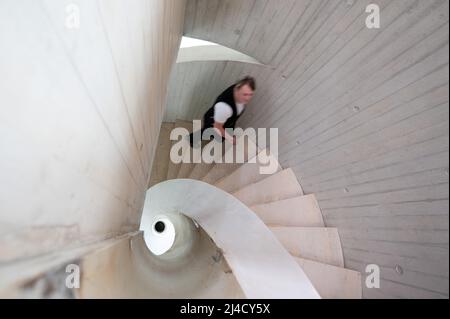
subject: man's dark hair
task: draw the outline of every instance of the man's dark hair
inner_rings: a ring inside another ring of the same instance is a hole
[[[235,88],[238,89],[245,85],[248,85],[254,92],[256,89],[256,82],[254,78],[250,76],[246,76],[246,77],[242,79],[236,83]]]

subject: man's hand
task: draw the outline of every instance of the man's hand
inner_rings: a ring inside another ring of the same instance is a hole
[[[214,127],[220,134],[220,135],[229,141],[234,145],[236,145],[236,137],[234,136],[229,135],[226,131],[224,127],[223,128],[224,123],[220,123],[216,122],[214,123]]]

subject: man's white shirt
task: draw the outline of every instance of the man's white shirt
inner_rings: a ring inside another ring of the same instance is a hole
[[[224,123],[232,116],[233,112],[232,107],[226,103],[224,102],[220,102],[215,104],[214,109],[214,121],[220,123]],[[241,114],[245,106],[244,104],[236,104],[237,111],[239,116]]]

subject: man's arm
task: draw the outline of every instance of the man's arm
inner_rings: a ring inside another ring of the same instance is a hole
[[[232,136],[227,133],[223,125],[224,125],[224,123],[214,122],[214,128],[219,131],[220,135],[231,142],[231,143],[236,144],[236,140],[235,136]]]
[[[220,102],[215,105],[214,120],[214,128],[218,131],[220,135],[232,143],[235,144],[235,137],[232,136],[227,133],[224,127],[225,122],[232,116],[233,112],[231,107],[227,104],[223,102]]]

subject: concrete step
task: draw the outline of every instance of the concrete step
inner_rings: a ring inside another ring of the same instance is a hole
[[[213,158],[214,158],[212,163],[207,163],[203,162],[203,160],[199,163],[195,164],[192,170],[188,176],[189,179],[193,179],[200,180],[213,168],[215,162],[219,161],[222,157],[223,156],[220,154],[212,153],[214,154]],[[207,143],[206,146],[202,146],[202,151],[206,151],[210,149],[212,150],[216,147],[222,147],[222,154],[225,152],[225,144],[224,144],[215,140],[211,140],[213,141]]]
[[[196,166],[196,165],[201,163],[202,161],[202,153],[201,151],[205,146],[206,145],[210,143],[209,141],[202,141],[201,144],[202,145],[200,149],[190,148],[190,153],[185,156],[178,172],[177,177],[178,179],[189,178],[189,177]]]
[[[342,250],[339,236],[336,228],[315,227],[292,227],[272,226],[274,227],[269,227],[285,248],[294,256],[311,260],[344,268],[344,263]]]
[[[202,180],[203,177],[211,170],[214,165],[215,164],[200,163],[199,164],[195,164],[194,167],[190,173],[188,177],[189,179]]]
[[[307,227],[324,227],[324,223],[320,209],[316,198],[314,194],[310,194],[308,195],[301,196],[254,206],[249,207],[263,220],[265,224],[272,226],[284,226]]]
[[[162,123],[160,131],[158,140],[158,144],[156,148],[154,157],[153,161],[152,170],[149,183],[148,188],[152,187],[154,185],[166,180],[167,176],[168,168],[169,164],[170,150],[172,143],[170,139],[170,133],[174,126],[174,123]]]
[[[258,161],[258,155],[246,163],[242,165],[235,170],[229,174],[224,174],[224,177],[219,180],[215,183],[215,186],[220,188],[225,191],[232,193],[252,183],[258,182],[270,176],[270,175],[261,174],[260,169],[261,165]],[[275,163],[275,169],[274,174],[282,170],[282,169],[276,158],[269,153],[268,158],[270,159],[270,163]],[[268,150],[266,149],[260,152],[265,154]]]
[[[183,162],[180,164],[180,168],[178,172],[177,177],[179,179],[186,178],[190,175],[196,164],[196,162],[201,162],[201,151],[200,153],[196,152],[191,148],[189,150],[189,154],[188,154],[183,158]]]
[[[201,180],[212,185],[214,185],[216,181],[217,181],[224,177],[225,176],[229,175],[239,168],[242,164],[230,163],[216,163],[212,168]]]
[[[177,164],[172,162],[169,155],[168,159],[169,163],[168,167],[167,180],[173,179],[177,178],[178,172],[181,166],[181,164]],[[192,130],[192,122],[187,121],[177,120],[175,123],[174,128],[181,127],[187,129],[190,133]],[[184,138],[183,142],[187,147],[191,147],[189,145],[189,140]],[[179,142],[180,141],[172,141],[172,146]]]
[[[322,298],[327,299],[361,299],[362,297],[361,275],[359,272],[318,262],[298,257],[293,257],[304,271]]]
[[[194,163],[183,163],[180,168],[177,177],[179,179],[188,178],[188,177],[194,168],[196,164]]]
[[[276,201],[300,196],[304,196],[303,191],[293,171],[289,168],[281,171],[258,182],[250,184],[232,193],[235,197],[248,206],[252,206]]]
[[[221,160],[221,162],[217,162],[214,166],[202,179],[205,183],[213,184],[233,172],[249,160],[249,156],[253,158],[259,151],[257,146],[254,141],[250,140],[243,135],[237,138],[236,145],[232,145],[226,144],[224,154]],[[237,152],[242,153],[238,157]]]

